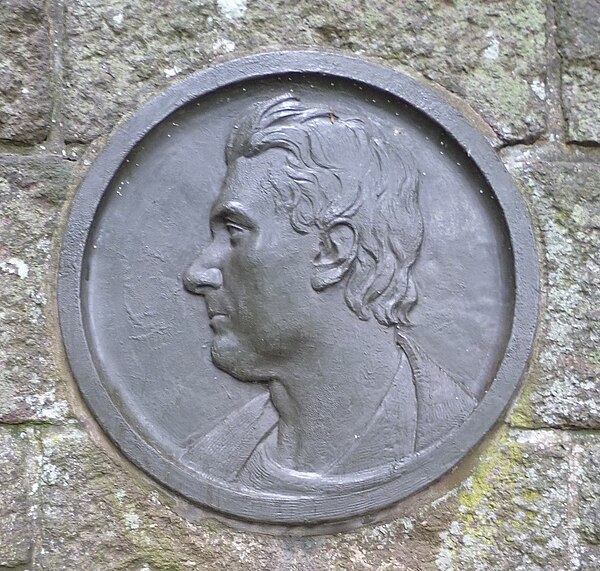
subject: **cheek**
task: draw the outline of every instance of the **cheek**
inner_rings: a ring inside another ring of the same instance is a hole
[[[242,326],[250,333],[266,335],[285,334],[286,330],[298,328],[302,323],[301,318],[305,313],[310,296],[315,293],[310,286],[310,276],[305,268],[300,265],[299,260],[284,254],[280,248],[248,253],[236,252],[232,258],[235,271],[232,275],[232,287],[235,291],[235,301]]]

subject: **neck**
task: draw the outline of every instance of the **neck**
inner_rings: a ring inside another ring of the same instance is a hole
[[[362,434],[383,400],[395,375],[399,362],[399,354],[392,329],[382,328],[372,323],[359,322],[347,328],[339,328],[324,337],[325,341],[312,348],[304,347],[298,363],[288,363],[285,376],[271,381],[269,386],[272,401],[279,414],[277,450],[276,455],[278,462],[298,471],[322,473],[347,451]]]

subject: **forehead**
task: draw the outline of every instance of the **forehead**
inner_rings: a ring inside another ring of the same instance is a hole
[[[268,151],[257,156],[249,158],[243,157],[238,158],[228,167],[225,179],[215,202],[216,207],[219,203],[234,202],[242,204],[254,210],[270,212],[274,209],[273,190],[269,182],[270,177],[278,176],[281,170],[280,161],[284,158],[278,153]]]

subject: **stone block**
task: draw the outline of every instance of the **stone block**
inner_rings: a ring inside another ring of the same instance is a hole
[[[51,79],[52,73],[51,42],[47,15],[42,0],[7,0],[0,3],[0,42],[2,46],[0,53],[0,138],[23,143],[35,143],[43,141],[47,137],[50,128],[52,101]]]
[[[511,423],[522,426],[600,429],[600,339],[598,323],[600,319],[600,260],[597,255],[600,248],[600,172],[597,165],[600,155],[596,149],[578,151],[519,149],[505,150],[504,158],[529,203],[539,238],[543,301],[536,350],[521,398],[513,411]]]
[[[36,475],[30,470],[32,457],[28,454],[36,447],[32,445],[33,429],[22,430],[14,428],[0,427],[0,569],[6,569],[28,564],[31,560],[34,545],[35,507],[33,481]]]
[[[581,565],[577,571],[597,571],[600,567],[600,546],[595,545],[593,546],[586,546],[582,554],[581,561]]]
[[[557,0],[556,5],[557,43],[562,61],[562,81],[563,103],[566,113],[569,140],[586,143],[600,143],[600,105],[599,101],[600,83],[600,0]]]
[[[600,59],[597,66],[593,66],[585,62],[568,62],[564,67],[562,82],[563,88],[563,104],[566,110],[567,128],[567,134],[569,142],[590,143],[596,144],[600,143],[600,88]]]
[[[598,0],[556,0],[555,5],[555,17],[557,25],[557,38],[562,56],[571,61],[600,58],[600,21],[599,17],[600,7]]]
[[[114,461],[79,428],[68,426],[45,428],[42,440],[40,500],[44,507],[42,516],[41,563],[44,569],[67,569],[182,570],[241,571],[250,568],[262,571],[309,569],[313,571],[392,569],[435,569],[434,550],[439,541],[438,530],[447,526],[449,500],[440,499],[433,508],[429,503],[406,508],[406,515],[388,524],[372,525],[351,533],[310,537],[283,537],[236,531],[153,485],[135,469],[126,469],[121,462]]]
[[[30,421],[61,421],[68,413],[68,406],[58,385],[58,376],[54,366],[54,352],[58,342],[55,331],[48,323],[51,312],[48,302],[55,280],[51,263],[51,246],[58,224],[60,207],[64,195],[71,163],[59,157],[31,157],[4,155],[0,157],[0,308],[0,423],[20,423]]]
[[[545,5],[542,0],[525,0],[517,5],[498,0],[476,3],[426,1],[399,3],[376,3],[342,0],[319,3],[307,1],[221,0],[216,4],[189,0],[164,2],[112,0],[100,3],[87,0],[66,5],[65,92],[66,140],[87,142],[109,131],[121,117],[135,110],[141,102],[173,81],[208,65],[215,59],[271,49],[307,48],[336,49],[377,58],[392,66],[416,70],[461,97],[484,117],[502,139],[508,142],[534,140],[545,130],[545,28],[546,24]]]
[[[486,571],[567,571],[578,568],[578,553],[571,549],[571,541],[576,525],[571,513],[576,509],[576,495],[569,485],[571,445],[570,439],[557,431],[546,430],[524,431],[511,430],[502,432],[481,457],[471,476],[466,482],[459,494],[456,518],[442,534],[443,543],[437,558],[437,568],[441,571],[456,571],[466,569]]]
[[[596,547],[596,553],[600,556],[600,480],[598,476],[600,472],[600,438],[596,435],[580,436],[575,455],[578,471],[581,477],[581,483],[579,487],[579,522],[581,535],[585,542]]]
[[[133,111],[150,95],[165,87],[173,77],[191,73],[209,62],[218,34],[214,24],[215,9],[212,3],[187,0],[180,2],[169,1],[159,3],[146,0],[133,3],[120,0],[110,0],[101,3],[91,0],[65,4],[64,92],[65,128],[67,141],[88,142],[110,131],[121,117]]]

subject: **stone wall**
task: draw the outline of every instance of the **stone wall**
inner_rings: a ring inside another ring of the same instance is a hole
[[[0,12],[0,570],[289,570],[595,570],[600,568],[600,267],[600,0],[427,0],[404,2],[352,0],[2,0]],[[81,401],[66,364],[59,337],[55,292],[57,260],[66,214],[77,187],[113,127],[148,98],[188,74],[222,60],[259,51],[306,46],[360,55],[409,73],[440,89],[486,133],[525,196],[537,234],[542,270],[542,304],[534,356],[519,397],[501,425],[460,467],[433,487],[389,511],[386,522],[341,534],[312,537],[267,535],[233,530],[160,488],[127,462],[105,438]]]

